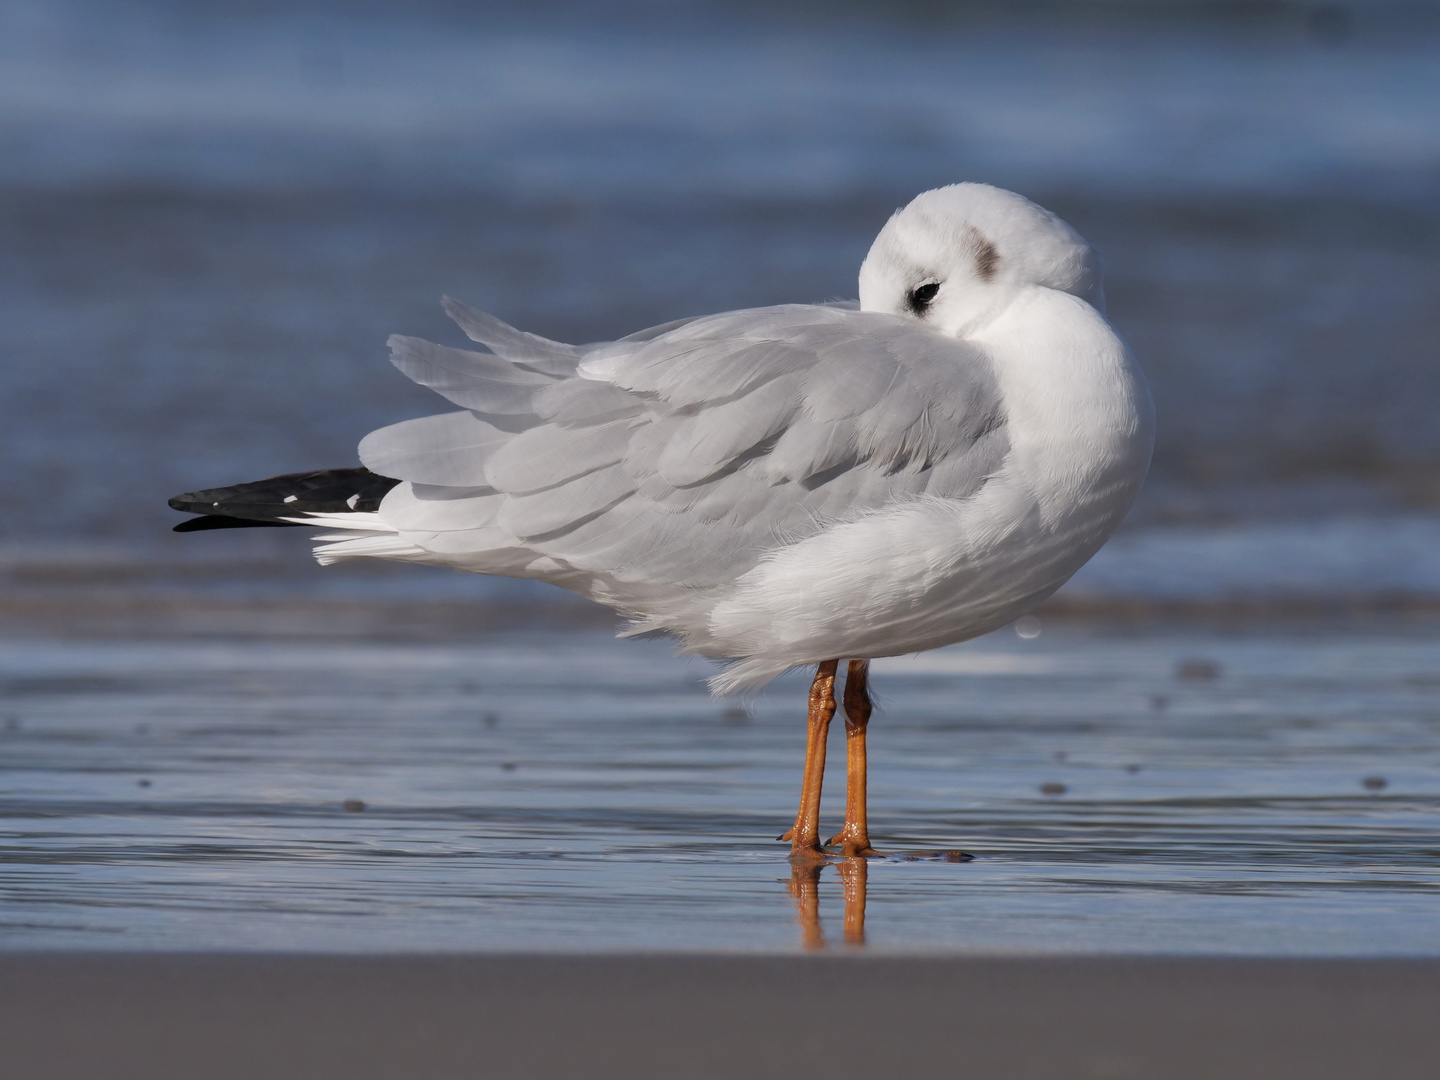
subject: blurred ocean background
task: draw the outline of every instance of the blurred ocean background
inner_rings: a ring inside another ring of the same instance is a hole
[[[173,536],[169,495],[293,471],[355,464],[355,443],[376,426],[449,407],[389,367],[384,342],[393,331],[459,343],[437,303],[447,293],[547,337],[592,342],[688,314],[853,296],[859,263],[886,216],[921,190],[962,179],[998,183],[1055,210],[1105,253],[1110,315],[1149,375],[1160,423],[1153,476],[1126,528],[1025,631],[974,645],[999,669],[889,669],[899,742],[876,802],[901,834],[987,848],[994,873],[985,919],[1022,896],[1016,921],[978,931],[918,878],[900,882],[892,942],[925,943],[917,911],[949,942],[1060,947],[1072,916],[1095,948],[1126,947],[1131,911],[1144,947],[1259,950],[1284,930],[1295,950],[1440,950],[1435,934],[1405,937],[1435,893],[1433,818],[1440,799],[1440,657],[1430,645],[1440,583],[1440,3],[1065,2],[950,4],[929,0],[577,2],[10,0],[0,8],[0,667],[0,887],[15,905],[0,944],[204,946],[258,903],[299,916],[243,923],[244,945],[546,943],[537,897],[596,896],[657,928],[621,943],[674,942],[660,899],[707,860],[688,847],[672,874],[667,828],[729,850],[783,827],[799,763],[797,685],[730,729],[698,688],[707,668],[672,660],[660,645],[605,646],[612,618],[546,587],[410,567],[314,567],[298,529]],[[491,865],[523,869],[580,839],[595,846],[578,879],[551,868],[491,897],[486,934],[446,899],[434,921],[332,923],[337,910],[385,915],[405,897]],[[735,933],[787,905],[762,847],[719,863]],[[1084,810],[1035,792],[1077,752],[1111,770]],[[666,817],[691,783],[684,769],[708,770],[710,821]],[[342,794],[390,806],[385,844],[337,809]],[[487,748],[489,710],[532,724],[526,747]],[[600,680],[594,687],[524,671],[549,654]],[[1289,896],[1233,923],[1216,896]],[[961,754],[943,783],[926,772],[940,743]],[[1150,823],[1152,845],[1089,844]],[[451,760],[484,763],[482,776],[426,772]],[[425,720],[402,746],[391,707]],[[563,944],[597,928],[568,907]],[[583,714],[610,739],[576,749]],[[973,867],[877,870],[933,877]]]
[[[1008,186],[1057,211],[1104,251],[1111,315],[1148,372],[1160,417],[1155,468],[1122,559],[1109,552],[1069,590],[1071,602],[1122,595],[1127,602],[1321,598],[1347,605],[1430,606],[1440,586],[1440,4],[1034,3],[1019,4],[679,2],[475,4],[105,2],[13,0],[0,9],[0,317],[8,353],[0,372],[0,563],[14,580],[63,583],[96,567],[135,582],[174,562],[265,563],[256,583],[284,569],[287,587],[372,593],[371,574],[302,572],[294,533],[169,537],[168,495],[290,471],[354,464],[356,441],[373,427],[447,406],[388,367],[383,341],[393,331],[458,341],[437,303],[448,292],[522,327],[565,340],[595,341],[680,316],[751,305],[853,296],[859,262],[887,214],[922,189],[965,178]],[[493,583],[410,571],[383,586],[488,598]]]

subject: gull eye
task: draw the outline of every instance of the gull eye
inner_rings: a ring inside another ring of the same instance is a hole
[[[931,282],[920,286],[910,292],[907,298],[911,311],[917,315],[922,315],[937,295],[940,287],[939,282]]]

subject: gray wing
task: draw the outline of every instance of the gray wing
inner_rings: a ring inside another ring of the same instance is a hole
[[[409,338],[391,339],[396,366],[466,410],[402,423],[370,434],[361,444],[361,459],[373,472],[407,481],[385,497],[380,516],[418,545],[484,569],[484,552],[520,552],[636,584],[702,587],[735,580],[768,551],[894,503],[925,494],[964,499],[997,471],[1009,450],[1003,413],[989,358],[977,347],[936,334],[914,320],[828,305],[792,305],[726,313],[666,325],[616,342],[576,348],[522,333],[449,300],[446,309],[490,354],[450,349]]]

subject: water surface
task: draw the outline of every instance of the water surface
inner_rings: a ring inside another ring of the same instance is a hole
[[[820,936],[839,945],[846,882],[855,919],[855,870],[824,868],[806,927],[807,882],[793,878],[777,835],[793,816],[803,744],[803,680],[781,680],[748,713],[706,696],[707,665],[675,659],[662,643],[616,642],[600,632],[532,632],[463,644],[0,644],[0,948],[294,950],[792,950]],[[876,663],[881,708],[872,727],[872,811],[876,845],[896,853],[963,848],[974,862],[878,860],[865,867],[865,938],[871,950],[1440,955],[1440,643],[1410,631],[1211,634],[1192,631],[1103,632],[1049,621],[1031,641],[1006,632],[958,648]],[[832,781],[822,821],[838,827],[840,738],[832,735]]]

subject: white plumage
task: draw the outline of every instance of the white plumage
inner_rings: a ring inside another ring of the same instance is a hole
[[[307,518],[331,530],[316,553],[321,562],[375,556],[551,582],[618,609],[635,620],[628,633],[669,632],[690,652],[732,661],[711,683],[718,693],[754,687],[797,664],[915,652],[973,637],[1005,625],[1049,596],[1098,549],[1127,512],[1147,472],[1153,415],[1142,375],[1104,317],[1098,257],[1065,223],[1015,194],[964,183],[922,194],[887,222],[861,267],[859,305],[784,305],[683,320],[608,343],[574,347],[526,334],[451,300],[446,309],[483,353],[397,336],[390,341],[396,366],[464,410],[400,423],[367,435],[359,454],[371,471],[401,480],[376,511]]]

